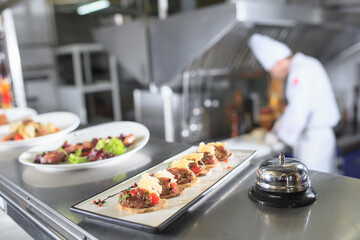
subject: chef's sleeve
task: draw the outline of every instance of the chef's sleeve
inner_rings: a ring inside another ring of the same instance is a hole
[[[288,103],[282,116],[280,124],[274,129],[278,138],[293,148],[295,146],[302,132],[306,127],[312,108],[311,101],[314,87],[313,89],[310,82],[316,79],[307,79],[310,77],[305,74],[301,74],[299,75],[288,79],[288,84],[286,88],[286,92]]]

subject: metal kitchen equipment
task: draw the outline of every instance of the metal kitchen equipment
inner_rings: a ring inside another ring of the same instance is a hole
[[[192,92],[203,96],[231,89],[241,88],[245,97],[254,92],[263,90],[229,85],[222,89],[215,88],[222,82],[247,82],[262,82],[266,78],[259,64],[251,52],[247,45],[248,38],[254,33],[260,33],[286,43],[295,52],[299,51],[319,59],[325,63],[340,56],[350,54],[357,49],[358,40],[360,35],[359,26],[359,17],[354,13],[335,11],[330,2],[328,8],[324,5],[270,4],[247,1],[226,1],[226,3],[172,15],[165,19],[138,19],[120,26],[105,26],[94,30],[94,39],[103,44],[105,49],[116,57],[118,61],[137,82],[146,87],[156,86],[158,91],[148,93],[158,99],[154,93],[161,95],[159,89],[163,86],[169,87],[184,99],[179,104],[188,101],[185,106],[178,106],[170,112],[175,112],[176,109],[188,109],[187,121],[167,122],[160,115],[155,121],[164,126],[165,136],[175,136],[165,139],[169,141],[193,140],[199,136],[197,131],[189,131],[190,124],[197,130],[199,125],[204,129],[213,129],[213,126],[224,126],[223,129],[206,134],[208,138],[220,137],[222,133],[231,130],[225,129],[230,121],[228,116],[223,114],[221,119],[209,118],[211,124],[206,125],[206,117],[200,125],[199,120],[197,113],[199,109],[212,116],[222,114],[211,112],[223,108],[229,99],[212,98],[218,107],[207,108],[209,98],[201,99],[204,106],[191,106],[193,98],[186,98],[187,94]],[[197,81],[206,81],[211,78],[213,89],[202,88],[200,94],[183,87],[201,86],[200,83],[190,83]],[[184,75],[194,72],[198,74],[190,79],[188,84],[184,84]],[[139,104],[140,110],[134,110],[145,112],[149,110],[145,105]],[[164,110],[153,105],[150,113]],[[146,125],[155,134],[157,126]],[[196,123],[192,124],[188,119],[196,119]],[[231,96],[227,92],[221,96]],[[176,119],[175,115],[166,119]],[[174,126],[171,130],[165,126]],[[145,116],[141,119],[146,119],[151,116]]]
[[[281,151],[279,158],[275,158],[264,161],[257,170],[257,173],[255,186],[251,187],[248,193],[250,199],[264,206],[284,208],[302,207],[314,203],[317,198],[316,192],[312,189],[309,175],[309,171],[303,163],[293,158],[286,158]]]
[[[165,84],[172,86],[181,84],[181,75],[182,71],[204,70],[213,75],[260,70],[259,64],[247,46],[247,39],[254,33],[261,33],[286,43],[294,52],[299,51],[317,58],[323,61],[327,61],[335,57],[340,53],[358,42],[359,30],[359,15],[332,11],[319,6],[288,4],[275,4],[255,3],[248,1],[228,1],[228,2],[180,14],[173,15],[164,20],[154,19],[141,19],[118,26],[107,26],[99,28],[94,31],[95,40],[103,44],[106,50],[116,56],[120,64],[139,82],[145,85],[151,82],[158,86]]]

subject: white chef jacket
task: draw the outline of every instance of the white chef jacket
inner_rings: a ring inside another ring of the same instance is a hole
[[[292,59],[286,84],[285,92],[288,103],[282,116],[275,124],[274,130],[279,139],[294,148],[294,156],[305,163],[308,168],[310,169],[328,172],[334,172],[335,160],[335,137],[332,128],[336,126],[340,119],[338,108],[327,73],[322,65],[318,60],[300,53],[296,53]]]

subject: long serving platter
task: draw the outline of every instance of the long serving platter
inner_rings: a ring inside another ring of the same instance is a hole
[[[139,182],[142,174],[146,172],[150,174],[167,168],[172,161],[180,159],[184,155],[195,152],[198,148],[194,146],[133,177],[110,188],[84,200],[72,206],[70,210],[74,212],[79,213],[91,218],[141,230],[151,231],[149,232],[161,231],[165,228],[189,208],[206,195],[249,163],[249,162],[255,155],[257,151],[249,150],[230,150],[233,154],[228,161],[219,163],[217,167],[213,168],[205,176],[199,177],[199,182],[188,188],[179,196],[171,199],[167,199],[167,207],[156,211],[145,213],[136,214],[121,210],[118,201],[118,195],[117,193]],[[115,194],[117,195],[106,200],[103,206],[99,207],[98,205],[94,204],[94,200],[104,199]]]

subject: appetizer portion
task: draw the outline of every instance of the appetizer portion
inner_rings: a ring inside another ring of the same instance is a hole
[[[212,143],[208,143],[207,145],[216,147],[215,148],[215,155],[219,161],[224,161],[228,159],[232,154],[229,150],[225,147],[227,143],[225,142],[210,142]]]
[[[128,211],[132,213],[141,213],[155,211],[159,209],[163,208],[167,206],[167,201],[164,199],[160,199],[160,193],[162,192],[162,188],[157,178],[149,176],[150,175],[146,173],[142,175],[142,176],[138,186],[134,188],[133,186],[128,189],[124,190],[120,193],[118,201],[121,209]]]
[[[118,137],[94,138],[90,141],[86,141],[82,143],[74,144],[72,145],[67,142],[64,143],[61,148],[53,151],[46,152],[36,155],[34,163],[47,164],[57,164],[61,162],[67,162],[72,164],[76,164],[88,162],[92,162],[106,159],[114,157],[126,153],[127,147],[134,143],[135,139],[132,133],[126,136],[122,134]]]
[[[185,187],[189,187],[195,183],[196,183],[198,179],[194,173],[189,169],[189,165],[191,162],[190,160],[182,159],[178,160],[171,163],[171,167],[167,170],[175,176],[176,181],[179,186]]]
[[[205,145],[202,141],[199,145],[199,149],[196,151],[199,153],[203,153],[203,156],[202,161],[206,166],[208,168],[212,168],[216,167],[219,162],[215,155],[215,147],[213,146]]]
[[[160,186],[161,184],[162,190],[160,194],[160,197],[165,199],[172,198],[179,196],[185,189],[185,188],[180,186],[178,187],[175,179],[173,174],[172,174],[164,169],[165,170],[161,170],[156,173],[156,177],[159,181]]]
[[[197,176],[205,176],[209,171],[206,167],[206,166],[202,161],[204,153],[192,153],[190,154],[185,155],[180,159],[184,159],[192,161],[191,162],[189,165],[189,169]]]
[[[206,145],[202,142],[196,152],[189,153],[181,156],[180,160],[176,160],[171,162],[167,169],[158,170],[156,174],[152,173],[151,174],[145,173],[142,175],[138,185],[135,183],[129,188],[108,196],[108,198],[95,200],[92,203],[100,207],[110,198],[119,195],[118,203],[121,209],[133,213],[140,213],[156,211],[167,206],[167,199],[178,197],[185,191],[185,188],[190,187],[199,181],[198,176],[203,176],[211,170],[207,169],[218,166],[219,162],[215,154],[217,150],[221,159],[227,158],[233,154],[225,148],[226,143],[217,142],[215,143],[210,143]],[[66,153],[81,151],[88,152],[88,148],[95,144],[97,147],[99,140],[73,146],[65,146],[56,153],[49,153],[43,157],[46,161],[46,157],[53,157],[57,155],[66,155]],[[126,137],[121,138],[128,144],[136,139],[133,136],[126,138],[132,141],[125,141]],[[223,168],[230,170],[233,167],[224,165],[227,161],[221,163]],[[92,150],[90,150],[90,155]]]
[[[1,141],[22,140],[30,139],[34,138],[51,134],[60,131],[60,129],[56,127],[55,127],[53,123],[49,122],[47,124],[39,123],[41,122],[36,122],[32,119],[28,119],[20,122],[12,123],[10,123],[10,134],[6,135]]]

